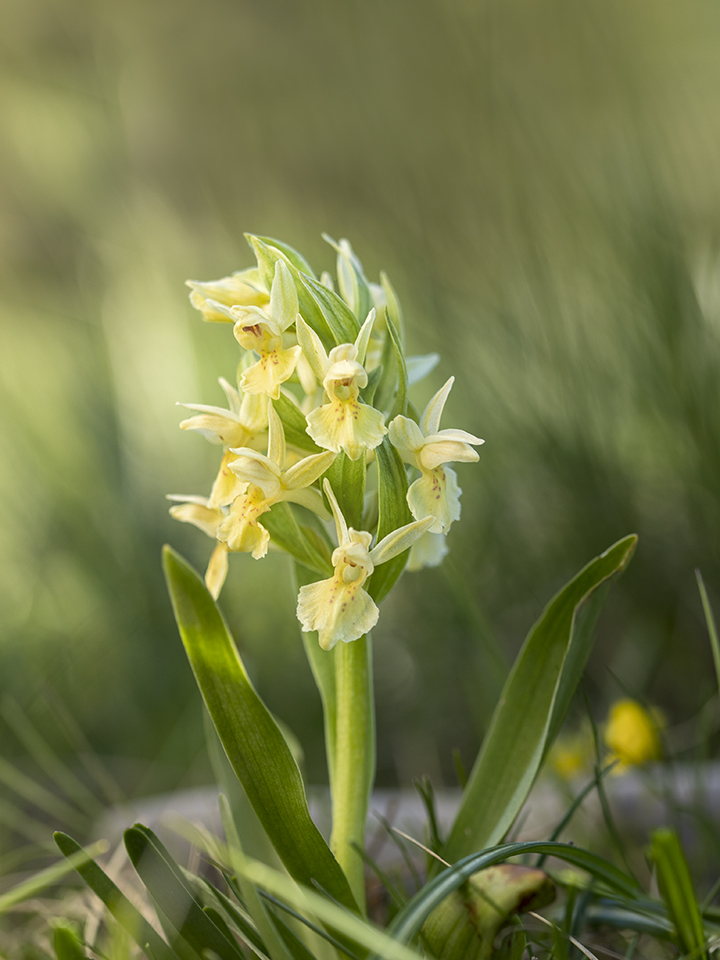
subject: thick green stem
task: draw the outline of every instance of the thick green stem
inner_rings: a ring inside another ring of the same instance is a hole
[[[363,912],[365,908],[364,881],[364,862],[357,848],[364,849],[365,832],[369,801],[375,774],[375,732],[371,645],[370,636],[348,643],[339,643],[335,650],[337,708],[334,771],[332,787],[333,811],[332,850],[347,876],[352,890]]]

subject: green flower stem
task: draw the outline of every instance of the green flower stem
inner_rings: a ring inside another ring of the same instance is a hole
[[[364,849],[365,832],[369,801],[375,773],[375,727],[372,670],[371,639],[369,635],[349,643],[339,643],[335,650],[337,707],[334,773],[332,786],[333,820],[331,848],[349,880],[352,891],[363,913],[365,912],[364,865],[357,848]]]

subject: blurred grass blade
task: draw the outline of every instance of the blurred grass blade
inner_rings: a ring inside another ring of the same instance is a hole
[[[230,865],[238,880],[239,889],[246,908],[259,934],[265,951],[272,960],[287,960],[289,953],[284,941],[279,935],[269,911],[261,899],[254,885],[243,876],[242,867],[245,858],[228,799],[221,793],[219,799],[222,822],[226,839]]]
[[[52,865],[0,895],[0,914],[6,913],[20,903],[36,895],[74,870],[80,870],[85,863],[97,854],[106,852],[108,846],[106,841],[98,841],[86,851],[79,847],[71,852],[67,860]]]
[[[89,824],[88,817],[76,808],[70,805],[26,775],[17,769],[5,759],[0,756],[0,782],[34,805],[52,816],[56,821],[81,829],[86,829]]]
[[[590,563],[554,597],[527,637],[508,678],[463,796],[460,808],[445,848],[444,858],[452,862],[474,850],[483,849],[498,843],[510,828],[527,797],[546,752],[562,722],[590,651],[594,625],[605,600],[611,579],[624,569],[633,553],[638,538],[632,535],[618,542]]]
[[[711,645],[718,687],[720,690],[720,643],[716,623],[702,575],[699,569],[695,571]]]
[[[59,926],[55,928],[53,939],[53,947],[58,960],[87,960],[86,954],[83,951],[81,943],[75,935],[72,930],[65,926]]]
[[[465,857],[453,866],[446,869],[415,894],[388,927],[388,933],[401,942],[408,942],[419,932],[428,916],[451,893],[477,872],[516,855],[535,852],[559,858],[590,873],[593,877],[632,900],[637,898],[642,892],[638,883],[608,861],[573,845],[556,842],[541,841],[537,842],[521,842],[506,844]]]
[[[54,834],[54,838],[60,850],[87,885],[102,901],[112,915],[152,960],[179,960],[178,956],[163,940],[100,867],[93,860],[93,847],[86,851],[68,835],[59,832]]]
[[[697,957],[707,958],[706,941],[702,918],[687,864],[677,834],[668,828],[661,828],[652,834],[651,855],[657,869],[657,877],[659,889],[677,933],[678,945],[682,952]]]
[[[222,960],[244,960],[244,956],[237,944],[227,938],[204,911],[203,906],[185,880],[180,870],[156,836],[148,829],[138,824],[126,831],[124,835],[126,848],[130,859],[156,905],[189,946],[202,957],[205,950],[212,950]]]
[[[67,767],[39,733],[15,700],[8,696],[3,699],[1,712],[3,717],[23,745],[44,772],[90,817],[97,817],[104,809],[103,805],[86,785]]]
[[[346,907],[357,910],[347,879],[309,814],[303,781],[285,738],[251,683],[221,615],[200,577],[179,555],[166,546],[164,550],[164,568],[176,618],[187,654],[206,705],[228,757],[260,821],[290,875],[300,883],[308,885],[315,879]]]
[[[369,921],[347,911],[312,889],[304,887],[300,889],[287,878],[261,863],[248,859],[243,868],[245,875],[261,889],[287,902],[302,914],[311,913],[323,923],[342,934],[361,948],[359,952],[370,951],[384,960],[419,960],[419,954],[377,928]]]
[[[407,472],[397,452],[386,436],[375,451],[378,473],[378,497],[379,517],[376,538],[377,543],[388,534],[413,520],[406,499],[408,487]],[[377,604],[384,598],[400,576],[406,564],[409,550],[375,569],[368,583],[368,592]]]

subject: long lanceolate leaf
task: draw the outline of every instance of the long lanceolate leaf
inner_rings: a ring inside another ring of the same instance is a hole
[[[189,660],[207,707],[225,751],[257,815],[287,870],[294,879],[307,886],[317,883],[341,904],[354,911],[357,907],[344,874],[310,816],[303,782],[296,763],[282,733],[250,681],[223,618],[200,577],[177,553],[166,547],[164,551],[164,568],[176,618]]]
[[[605,600],[611,579],[627,566],[638,539],[632,535],[618,542],[590,563],[555,596],[529,634],[508,678],[465,791],[459,811],[445,848],[444,858],[452,862],[474,850],[486,849],[502,840],[525,802],[545,754],[562,722],[590,652],[594,625]]]
[[[74,867],[88,886],[103,902],[110,912],[129,933],[151,960],[179,960],[178,956],[162,939],[113,882],[94,861],[91,859]],[[55,833],[54,838],[60,850],[66,858],[71,859],[82,853],[82,847],[70,837],[62,833]]]
[[[631,901],[642,895],[642,890],[637,882],[611,863],[584,850],[565,843],[545,841],[535,842],[520,842],[501,845],[467,857],[445,870],[422,888],[395,917],[388,928],[388,933],[402,943],[407,943],[419,932],[428,916],[451,893],[477,872],[516,855],[535,852],[548,856],[554,856],[590,873],[593,877]]]

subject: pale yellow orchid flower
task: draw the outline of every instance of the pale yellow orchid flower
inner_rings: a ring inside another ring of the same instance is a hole
[[[281,259],[276,264],[269,302],[265,308],[250,304],[227,307],[213,300],[209,301],[210,305],[234,321],[233,334],[241,346],[258,354],[259,360],[243,372],[240,382],[242,390],[250,394],[263,394],[273,399],[279,399],[281,384],[292,376],[302,349],[297,345],[283,348],[283,335],[298,319],[298,299],[295,284],[288,268]]]
[[[374,308],[363,325],[354,344],[349,343],[336,346],[328,354],[316,333],[300,317],[296,325],[298,341],[313,371],[322,384],[330,402],[307,413],[307,432],[319,446],[337,453],[342,449],[352,461],[359,459],[364,450],[371,450],[378,446],[387,432],[382,412],[359,401],[359,390],[367,385],[368,377],[363,365],[375,316]]]
[[[324,489],[331,506],[337,531],[338,545],[332,555],[334,573],[331,578],[301,587],[296,614],[305,632],[317,631],[321,649],[331,650],[339,640],[347,643],[358,639],[370,631],[378,621],[380,610],[362,586],[376,566],[394,558],[404,551],[428,529],[433,518],[413,522],[392,532],[371,549],[372,534],[348,528],[329,482],[325,478]]]
[[[193,524],[215,540],[218,527],[225,517],[224,512],[212,506],[207,498],[189,495],[168,495],[167,499],[176,502],[170,509],[171,516],[175,519]],[[227,575],[228,565],[227,553],[228,549],[225,543],[218,542],[211,555],[205,575],[205,583],[213,598],[217,600]]]
[[[197,415],[181,422],[180,429],[197,431],[212,443],[222,444],[225,448],[221,465],[210,496],[210,507],[219,507],[231,503],[233,499],[245,491],[247,484],[243,485],[228,467],[237,457],[229,449],[235,447],[255,446],[262,441],[262,437],[267,427],[267,399],[261,395],[243,394],[243,396],[223,378],[219,378],[219,382],[228,400],[228,409],[209,405],[181,403],[177,405],[200,412]]]
[[[191,288],[190,301],[195,308],[201,311],[205,320],[212,322],[234,322],[233,318],[213,305],[218,303],[227,307],[235,305],[245,305],[264,306],[270,299],[261,281],[258,268],[250,268],[243,271],[238,271],[229,276],[215,281],[205,282],[187,280],[185,284]]]
[[[452,376],[429,402],[418,424],[400,414],[389,424],[389,437],[403,461],[419,469],[422,475],[409,488],[406,498],[415,519],[434,517],[436,522],[430,527],[430,533],[447,534],[453,522],[460,517],[460,490],[455,472],[445,464],[449,462],[474,462],[480,458],[472,446],[482,444],[483,440],[461,430],[451,429],[439,430],[441,415],[454,381]]]
[[[256,560],[266,556],[270,537],[268,532],[258,519],[279,501],[297,502],[322,516],[327,516],[320,492],[310,487],[329,467],[335,458],[335,453],[329,452],[311,455],[300,460],[285,470],[286,452],[284,429],[272,403],[268,401],[268,454],[264,455],[248,447],[231,448],[235,458],[228,467],[246,487],[244,492],[233,500],[228,514],[218,527],[217,536],[233,552],[249,552]]]

